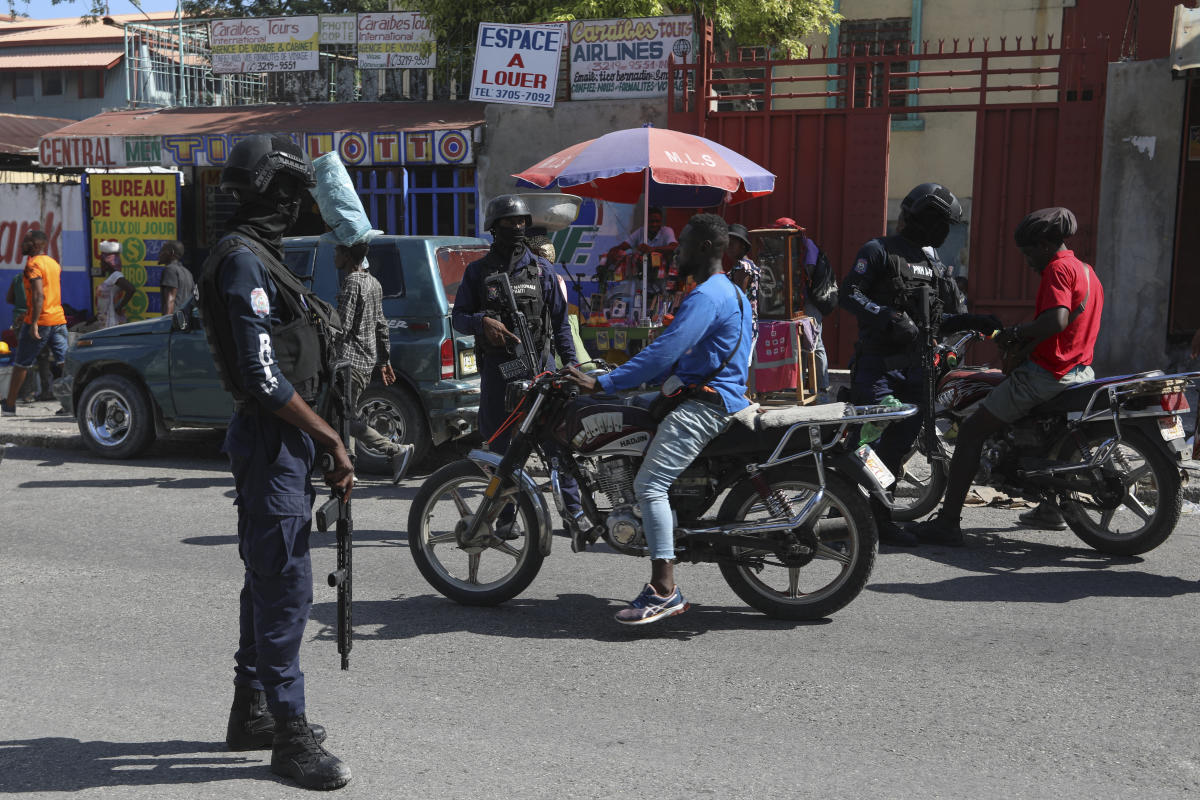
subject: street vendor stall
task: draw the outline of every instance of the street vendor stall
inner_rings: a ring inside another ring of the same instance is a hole
[[[775,175],[723,146],[697,136],[648,126],[622,130],[572,146],[513,176],[541,188],[557,187],[584,197],[622,203],[643,202],[643,241],[647,241],[650,207],[710,208],[763,196],[773,191]],[[682,299],[682,288],[673,277],[671,251],[661,248],[646,248],[646,252],[634,252],[618,258],[606,259],[597,276],[600,286],[589,300],[581,331],[585,343],[596,343],[589,349],[613,362],[625,361],[653,339]]]
[[[805,315],[805,264],[806,236],[804,228],[760,228],[749,231],[751,246],[750,257],[760,269],[758,308],[759,333],[750,376],[750,391],[768,400],[773,393],[788,393],[786,399],[798,403],[813,403],[817,397],[816,363],[813,349],[816,333],[815,321]]]

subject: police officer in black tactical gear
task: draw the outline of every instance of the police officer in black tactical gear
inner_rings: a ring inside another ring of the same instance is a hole
[[[254,135],[235,144],[221,174],[221,189],[233,192],[240,203],[204,267],[198,297],[208,340],[225,388],[233,395],[236,409],[223,444],[235,478],[239,550],[245,569],[240,601],[240,641],[235,656],[234,699],[228,723],[227,744],[233,750],[272,749],[271,770],[311,789],[337,789],[351,780],[348,767],[322,747],[325,730],[306,721],[304,682],[298,656],[313,597],[309,541],[315,492],[309,477],[319,450],[332,456],[333,468],[324,475],[325,482],[348,497],[353,485],[353,467],[339,435],[312,409],[328,379],[327,348],[337,314],[294,279],[281,261],[281,237],[295,224],[306,190],[314,185],[312,165],[300,147],[282,135]]]
[[[939,183],[924,183],[914,188],[903,200],[896,234],[872,239],[860,249],[853,267],[839,289],[839,305],[856,316],[860,330],[851,371],[851,400],[856,404],[877,404],[890,394],[902,402],[925,405],[925,376],[920,323],[937,324],[944,315],[965,314],[965,302],[948,267],[942,263],[935,249],[946,240],[952,224],[961,222],[962,208],[954,194]],[[923,416],[919,414],[888,425],[875,447],[882,461],[896,476],[920,432]],[[917,546],[917,538],[890,521],[888,510],[872,499],[881,542],[899,546]]]
[[[504,324],[503,302],[496,291],[484,282],[488,276],[502,271],[508,274],[517,305],[527,321],[539,365],[544,369],[554,369],[552,346],[565,365],[578,362],[567,314],[567,299],[554,274],[550,262],[532,252],[526,239],[526,231],[532,224],[532,216],[526,202],[517,195],[502,195],[492,200],[486,208],[484,226],[494,237],[489,254],[467,266],[456,296],[452,318],[455,330],[475,336],[481,385],[478,427],[485,441],[490,439],[505,422],[505,389],[507,382],[498,367],[513,357],[508,352],[509,344],[519,337]],[[560,477],[569,519],[568,526],[581,524],[582,514],[578,485],[573,477],[563,472]],[[510,504],[500,513],[495,533],[502,538],[515,539],[520,535],[512,530],[516,507]],[[507,430],[490,444],[493,451],[504,454],[510,437]],[[543,444],[552,459],[559,450],[548,441]]]

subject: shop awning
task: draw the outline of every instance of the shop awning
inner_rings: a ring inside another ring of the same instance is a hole
[[[472,164],[484,117],[484,104],[463,102],[377,102],[347,103],[271,104],[252,106],[125,110],[108,112],[74,123],[42,139],[39,150],[43,166],[70,167],[181,166],[220,166],[228,150],[241,136],[254,133],[280,133],[292,135],[313,157],[336,150],[348,166]]]
[[[29,156],[36,153],[40,137],[72,123],[73,120],[49,117],[9,114],[0,114],[0,153],[9,154],[19,154]]]

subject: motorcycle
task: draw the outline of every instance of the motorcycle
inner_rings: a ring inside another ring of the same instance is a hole
[[[872,572],[878,536],[862,487],[882,498],[893,477],[869,447],[859,446],[856,433],[863,422],[887,423],[917,413],[916,407],[857,407],[839,404],[757,411],[752,407],[735,418],[729,429],[714,439],[671,487],[670,500],[677,517],[675,540],[678,561],[716,563],[729,586],[744,602],[772,617],[795,620],[822,619],[844,607],[859,594]],[[410,551],[423,577],[444,596],[466,605],[496,605],[517,596],[531,584],[551,550],[552,525],[545,495],[549,492],[572,537],[572,549],[579,553],[601,540],[618,554],[646,557],[648,552],[633,480],[657,428],[652,416],[634,399],[582,397],[565,370],[509,383],[507,407],[513,409],[503,428],[515,428],[507,452],[502,456],[482,448],[428,476],[412,503],[409,522]],[[568,519],[561,490],[562,475],[571,474],[580,485],[583,511],[579,519]],[[496,525],[506,507],[515,513],[515,541],[496,536]],[[548,482],[539,486],[531,473],[531,458],[536,452],[548,469]],[[561,447],[562,459],[545,457],[542,437],[550,437]]]
[[[1163,543],[1173,531],[1181,514],[1184,476],[1181,464],[1187,441],[1180,417],[1189,410],[1185,389],[1200,376],[1200,372],[1169,374],[1157,370],[1104,378],[1071,387],[985,442],[975,483],[1036,502],[1056,502],[1069,528],[1085,543],[1103,553],[1128,556],[1148,552]],[[939,344],[937,392],[934,413],[939,452],[929,459],[919,444],[901,470],[900,484],[907,482],[912,491],[897,499],[897,518],[915,519],[934,510],[945,489],[945,471],[959,426],[1006,376],[999,369],[957,365],[969,343],[985,338],[974,331],[965,331]]]

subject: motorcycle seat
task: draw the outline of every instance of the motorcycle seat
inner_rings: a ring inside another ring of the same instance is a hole
[[[795,424],[809,422],[830,422],[840,420],[845,416],[846,403],[829,403],[815,406],[795,406],[765,410],[753,405],[735,415],[730,427],[707,445],[700,455],[709,457],[756,453],[767,454],[776,447],[786,432]],[[808,448],[808,439],[806,433],[800,438],[792,437],[799,450]]]
[[[1067,389],[1054,398],[1032,409],[1030,416],[1056,415],[1083,411],[1098,388],[1135,378],[1160,376],[1164,374],[1160,369],[1146,372],[1127,375],[1110,376],[1079,384]],[[1102,393],[1093,406],[1092,411],[1103,410],[1109,408],[1107,393]]]

